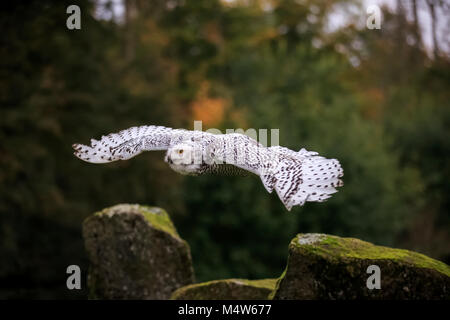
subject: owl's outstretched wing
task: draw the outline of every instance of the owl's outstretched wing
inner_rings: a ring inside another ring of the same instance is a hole
[[[249,137],[238,134],[230,134],[217,137],[219,142],[213,147],[214,157],[223,163],[231,164],[259,175],[266,189],[270,193],[274,190],[288,210],[297,205],[302,206],[307,201],[322,202],[329,198],[333,193],[337,192],[336,188],[344,185],[340,179],[343,175],[343,171],[338,160],[321,157],[316,152],[312,152],[302,149],[298,152],[279,146],[266,148]]]
[[[87,162],[94,163],[105,163],[120,160],[126,160],[138,155],[144,151],[161,150],[165,150],[178,141],[188,139],[199,132],[197,131],[192,131],[181,129],[174,129],[161,126],[141,126],[134,127],[104,136],[99,140],[91,139],[91,145],[74,144],[71,146],[75,149],[74,155]]]

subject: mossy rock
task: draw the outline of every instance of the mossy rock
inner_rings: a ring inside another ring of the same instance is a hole
[[[83,224],[83,236],[90,263],[90,268],[88,278],[89,298],[94,299],[168,299],[176,289],[194,282],[194,275],[189,245],[178,234],[168,214],[161,208],[136,205],[121,204],[103,210],[87,218]]]
[[[276,289],[270,297],[274,299],[450,299],[450,267],[443,263],[416,252],[379,246],[353,238],[344,238],[322,234],[299,234],[290,243],[287,267],[277,283]],[[380,289],[375,288],[369,289],[367,285],[368,278],[373,276],[373,271],[367,270],[370,265],[377,265],[380,269]]]
[[[186,286],[179,289],[174,292],[171,299],[176,300],[267,300],[270,293],[274,290],[277,279],[248,280],[244,279],[227,279],[223,280],[217,280],[201,283]]]

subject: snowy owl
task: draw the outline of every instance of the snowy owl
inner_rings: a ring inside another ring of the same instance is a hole
[[[82,160],[92,163],[104,163],[129,159],[144,151],[161,150],[167,150],[164,160],[173,170],[181,174],[188,175],[218,174],[227,175],[245,175],[250,172],[260,177],[266,190],[271,193],[274,189],[285,206],[288,210],[297,205],[302,206],[307,201],[321,202],[329,198],[343,183],[340,179],[343,175],[343,171],[338,160],[321,157],[317,152],[309,152],[303,148],[297,152],[281,146],[266,147],[246,135],[237,133],[225,134],[214,134],[202,131],[192,131],[181,129],[173,129],[161,126],[138,126],[102,137],[99,141],[92,139],[90,146],[78,144],[73,145],[75,155]]]

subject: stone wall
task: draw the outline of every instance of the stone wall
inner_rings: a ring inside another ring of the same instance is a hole
[[[450,266],[415,252],[379,246],[353,238],[345,238],[322,234],[298,234],[289,245],[286,270],[276,279],[251,280],[241,279],[226,279],[194,284],[194,274],[189,245],[178,234],[168,214],[161,208],[122,204],[103,210],[87,218],[83,225],[83,235],[88,256],[91,264],[88,277],[89,299],[204,299],[221,300],[244,299],[248,300],[285,299],[450,299]]]

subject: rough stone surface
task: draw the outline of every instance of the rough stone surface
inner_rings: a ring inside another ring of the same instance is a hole
[[[89,217],[83,222],[83,235],[88,256],[91,263],[88,278],[89,298],[94,299],[169,299],[172,293],[178,288],[195,282],[189,246],[178,234],[167,213],[160,208],[135,205],[122,204],[108,208]]]
[[[269,294],[274,290],[277,279],[250,280],[242,279],[226,279],[224,280],[218,280],[195,284],[183,287],[174,292],[171,299],[178,300],[248,300],[264,300],[268,299]]]
[[[321,234],[299,234],[290,243],[287,267],[277,283],[276,289],[269,298],[278,299],[450,299],[450,267],[443,263],[418,253],[405,250],[378,246],[357,239],[340,237]],[[381,289],[367,289],[367,280],[373,273],[367,273],[367,268],[371,265],[376,265],[380,267],[381,275]]]

